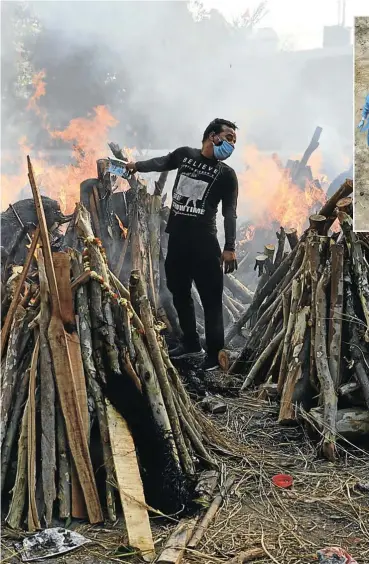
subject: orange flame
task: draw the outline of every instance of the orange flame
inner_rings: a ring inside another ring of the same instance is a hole
[[[47,159],[40,153],[35,154],[24,136],[19,142],[19,175],[9,175],[1,174],[1,185],[2,189],[1,200],[2,209],[6,208],[10,203],[19,199],[21,190],[28,186],[26,155],[30,153],[37,181],[42,193],[58,200],[64,213],[69,213],[73,211],[75,204],[80,198],[80,183],[89,178],[96,178],[97,174],[96,161],[107,152],[108,131],[117,125],[118,121],[114,118],[105,106],[98,106],[94,108],[94,113],[85,118],[72,119],[66,129],[53,131],[46,125],[45,116],[37,105],[37,100],[45,94],[45,74],[42,70],[33,79],[35,91],[27,106],[43,117],[42,124],[52,138],[64,141],[69,147],[69,161],[72,156],[72,164],[62,165],[55,165]]]
[[[248,242],[252,241],[255,235],[256,227],[257,226],[252,225],[248,225],[245,229],[241,230],[241,238],[242,239],[237,242],[241,245]]]
[[[126,239],[128,234],[128,229],[124,226],[123,222],[122,222],[117,214],[115,214],[115,216],[118,222],[119,227],[121,231],[121,237],[124,239]]]
[[[33,110],[36,114],[40,115],[41,111],[37,103],[41,96],[45,96],[46,92],[46,84],[44,80],[46,74],[44,70],[42,70],[35,74],[32,79],[32,83],[34,87],[34,92],[29,101],[27,108],[27,110]]]
[[[325,201],[325,194],[314,185],[307,185],[305,191],[291,183],[285,171],[281,169],[280,164],[274,155],[265,157],[255,146],[247,146],[245,150],[245,160],[248,166],[247,170],[239,175],[240,188],[239,195],[238,215],[243,215],[250,218],[257,227],[270,228],[273,221],[286,228],[296,228],[300,235],[315,205],[318,209]]]

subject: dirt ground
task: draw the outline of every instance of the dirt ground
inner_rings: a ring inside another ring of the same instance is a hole
[[[362,109],[365,101],[365,97],[369,94],[369,18],[356,18],[355,29],[355,88],[354,92],[355,100],[355,204],[354,227],[355,231],[369,231],[369,148],[367,142],[367,132],[360,132],[357,128],[358,123],[360,122]]]
[[[227,412],[222,415],[212,416],[222,433],[227,433],[230,445],[239,442],[239,454],[217,453],[223,479],[232,472],[236,478],[235,485],[196,551],[186,553],[184,563],[226,563],[241,551],[253,547],[261,547],[266,556],[252,561],[256,564],[305,564],[317,562],[316,550],[330,546],[342,546],[361,564],[369,564],[369,496],[356,488],[357,483],[369,484],[369,457],[367,452],[344,442],[338,446],[338,463],[330,463],[320,458],[317,452],[317,443],[307,436],[303,426],[283,427],[277,424],[278,406],[248,393],[239,398],[226,399]],[[88,546],[52,561],[56,564],[138,563],[143,561],[136,556],[123,553],[127,542],[121,519],[115,526],[94,527],[80,523],[72,527],[92,541]],[[180,517],[176,515],[167,521],[152,515],[151,522],[158,552]],[[2,529],[2,563],[20,563],[13,546],[16,536],[8,530]],[[294,484],[292,490],[279,490],[272,484],[271,477],[278,473],[287,473],[293,476]]]

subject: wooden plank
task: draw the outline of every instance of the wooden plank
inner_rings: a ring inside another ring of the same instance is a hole
[[[42,486],[44,505],[44,515],[46,527],[51,527],[54,501],[56,497],[55,475],[56,471],[56,436],[54,431],[56,428],[55,405],[55,385],[51,354],[48,339],[48,328],[50,320],[49,291],[43,256],[42,249],[37,249],[37,256],[40,291],[40,313],[38,318],[40,346],[40,359],[39,363],[40,377],[40,401],[41,423],[41,464]]]
[[[53,253],[53,262],[57,281],[61,311],[61,316],[66,332],[66,336],[73,369],[73,374],[79,408],[81,413],[86,439],[88,439],[89,423],[88,403],[85,376],[84,371],[79,337],[77,333],[70,276],[70,255],[64,252]],[[84,519],[87,515],[83,494],[78,478],[74,463],[72,461],[71,476],[72,510],[72,516],[76,518]]]
[[[1,357],[2,359],[5,350],[11,327],[14,315],[17,308],[18,303],[22,288],[26,278],[32,261],[34,256],[40,233],[40,229],[38,225],[35,231],[31,245],[29,249],[23,269],[17,286],[2,329],[1,332]]]
[[[59,397],[67,432],[69,446],[76,468],[81,486],[83,491],[90,523],[103,522],[103,516],[98,494],[87,441],[84,430],[83,422],[79,407],[68,344],[61,316],[59,297],[45,215],[40,193],[35,181],[31,162],[29,156],[27,158],[30,184],[32,189],[37,214],[40,226],[40,233],[44,255],[46,272],[49,284],[52,309],[52,314],[48,333]]]
[[[29,398],[26,403],[20,427],[20,434],[18,442],[17,465],[15,483],[12,489],[12,497],[8,514],[5,519],[7,524],[14,529],[19,529],[21,525],[22,517],[27,494],[27,487],[28,473],[27,469],[28,459],[28,420]]]
[[[28,513],[28,531],[34,531],[41,528],[37,511],[35,494],[36,490],[36,409],[35,400],[36,380],[37,368],[39,353],[39,349],[40,341],[38,335],[31,362],[29,385],[28,416],[28,442],[27,451],[28,459],[27,463],[28,473],[28,498],[29,502]]]
[[[126,524],[128,534],[129,544],[140,551],[145,561],[151,561],[155,556],[154,546],[144,494],[142,482],[140,474],[133,440],[127,424],[123,418],[106,399],[107,415],[110,439],[118,487]]]
[[[188,543],[188,547],[193,549],[196,548],[210,524],[219,510],[223,502],[225,497],[230,491],[232,487],[235,480],[235,476],[231,475],[226,480],[221,490],[214,499],[198,526],[196,528],[193,535]]]
[[[182,519],[167,541],[163,551],[156,562],[159,564],[181,564],[187,543],[191,537],[193,531],[199,517],[197,517],[190,519]]]

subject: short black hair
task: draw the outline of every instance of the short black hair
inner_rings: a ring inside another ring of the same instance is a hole
[[[235,123],[231,122],[231,121],[219,118],[217,118],[210,122],[210,123],[206,128],[204,132],[202,142],[205,142],[211,133],[214,132],[215,134],[219,134],[223,130],[223,126],[226,126],[231,128],[235,130],[238,129]]]

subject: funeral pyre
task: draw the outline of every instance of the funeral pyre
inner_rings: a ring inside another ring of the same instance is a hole
[[[283,227],[278,235],[278,249],[257,259],[260,278],[252,303],[237,322],[228,331],[225,342],[229,345],[241,327],[248,327],[248,337],[241,353],[235,354],[223,350],[220,358],[227,368],[232,360],[229,374],[246,374],[243,390],[253,384],[261,386],[261,394],[280,398],[279,422],[284,424],[293,422],[302,415],[322,436],[322,449],[325,456],[333,460],[336,454],[336,437],[351,440],[366,436],[369,432],[369,247],[367,234],[354,233],[352,222],[352,181],[347,180],[322,208],[319,213],[310,217],[310,225],[300,238],[288,238],[291,250],[283,259],[287,237]],[[340,230],[331,231],[332,223],[338,219]]]
[[[41,196],[28,158],[29,177],[34,199],[24,224],[19,213],[19,204],[8,210],[22,226],[2,263],[3,319],[1,338],[2,371],[1,414],[2,507],[7,525],[16,528],[24,526],[30,531],[50,526],[54,516],[67,521],[71,517],[88,518],[91,523],[102,522],[105,514],[114,523],[119,509],[123,510],[130,545],[141,552],[145,559],[154,558],[154,548],[147,510],[170,513],[182,510],[194,498],[195,476],[198,469],[217,466],[210,448],[223,445],[229,447],[219,432],[193,404],[169,358],[163,334],[164,328],[174,331],[176,321],[160,291],[163,286],[163,209],[159,183],[152,197],[138,179],[132,177],[130,190],[121,196],[122,216],[129,226],[128,231],[118,215],[105,208],[106,175],[82,185],[82,196],[72,217],[63,215],[54,201]],[[126,254],[130,256],[133,268],[127,271],[128,286],[124,285],[122,274]],[[206,492],[214,491],[217,481],[217,473],[211,470]],[[194,531],[193,547],[201,539],[203,527]],[[236,298],[229,302],[239,312],[243,309]],[[65,234],[58,228],[66,221],[70,222]],[[29,211],[30,201],[18,203]],[[15,256],[22,267],[13,266]],[[196,496],[206,495],[200,488]]]

